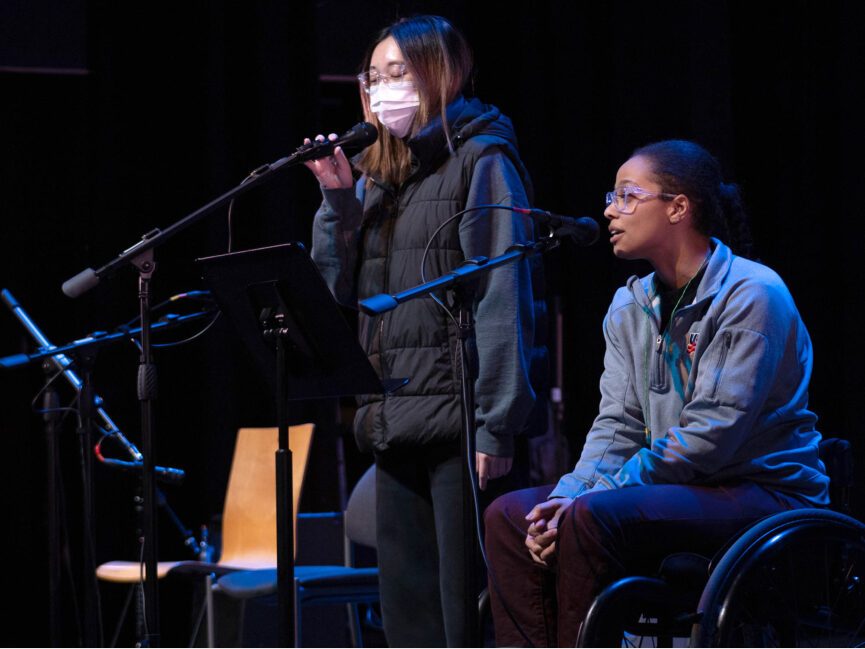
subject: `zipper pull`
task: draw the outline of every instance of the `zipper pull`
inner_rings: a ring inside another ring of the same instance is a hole
[[[663,341],[663,337],[662,335],[658,335],[656,339],[656,353],[660,354],[662,350]]]

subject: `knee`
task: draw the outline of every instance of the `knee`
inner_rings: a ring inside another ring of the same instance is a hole
[[[601,544],[607,543],[611,538],[611,525],[609,508],[604,504],[603,492],[596,494],[586,494],[575,499],[562,514],[558,523],[559,533],[557,544],[560,550],[574,542],[581,544],[590,539]]]
[[[528,522],[525,517],[534,506],[545,499],[551,487],[538,487],[511,492],[499,497],[486,508],[484,515],[487,542],[488,546],[497,542],[505,541],[509,544],[513,538],[523,539],[528,530]]]
[[[487,537],[496,539],[508,533],[514,526],[519,521],[521,508],[518,500],[514,498],[514,493],[510,493],[501,496],[494,500],[486,509],[484,513],[484,520]],[[522,512],[522,518],[524,518],[527,512]]]

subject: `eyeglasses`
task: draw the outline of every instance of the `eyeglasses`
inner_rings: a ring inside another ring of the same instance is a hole
[[[624,214],[630,214],[635,210],[639,202],[652,198],[664,198],[671,199],[679,194],[661,193],[651,192],[636,186],[629,187],[623,187],[606,193],[606,206],[613,204],[618,212]]]
[[[389,64],[386,69],[386,74],[379,73],[377,70],[366,71],[358,75],[357,78],[365,92],[369,93],[371,89],[382,83],[394,88],[400,88],[411,82],[404,78],[407,71],[405,63],[394,62]]]

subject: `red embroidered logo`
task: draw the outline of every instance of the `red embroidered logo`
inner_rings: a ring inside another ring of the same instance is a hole
[[[689,340],[686,348],[687,354],[692,356],[695,352],[697,344],[699,337],[699,332],[694,332],[689,334]]]

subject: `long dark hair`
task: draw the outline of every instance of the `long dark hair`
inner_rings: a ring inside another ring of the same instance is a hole
[[[721,167],[717,159],[705,149],[694,142],[683,140],[667,140],[644,146],[634,151],[633,156],[641,156],[650,159],[655,181],[661,186],[664,193],[685,194],[693,205],[694,227],[703,234],[721,239],[737,254],[750,258],[753,253],[753,244],[747,217],[737,185],[723,182]]]
[[[445,19],[439,16],[423,15],[403,19],[383,29],[374,40],[367,52],[363,62],[363,70],[368,70],[375,47],[390,36],[396,41],[414,78],[421,102],[409,135],[414,135],[436,115],[441,115],[448,144],[453,149],[445,113],[447,105],[458,97],[469,80],[473,67],[473,54],[464,36]],[[364,151],[356,166],[366,173],[398,186],[409,175],[411,163],[410,151],[403,141],[389,133],[386,128],[380,127],[378,140]],[[360,94],[366,120],[377,124],[377,119],[369,108],[369,96],[361,90]]]

